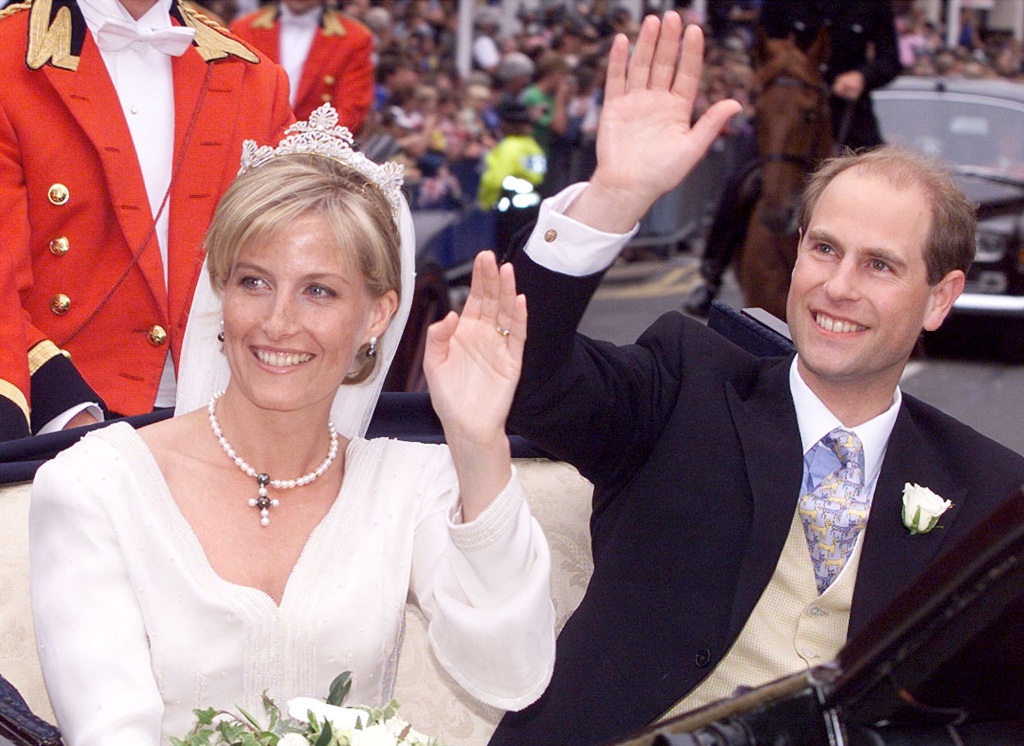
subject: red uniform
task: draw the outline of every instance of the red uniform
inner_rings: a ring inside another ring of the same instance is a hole
[[[323,16],[303,68],[294,106],[296,117],[306,119],[313,110],[328,101],[338,111],[339,123],[356,133],[361,129],[372,103],[374,90],[374,69],[371,56],[373,47],[372,34],[361,23],[338,11],[325,9]],[[235,20],[231,25],[231,31],[260,50],[274,61],[280,62],[280,29],[278,4],[273,4]]]
[[[194,44],[172,63],[175,104],[175,151],[169,201],[167,283],[142,174],[115,88],[75,0],[35,0],[0,12],[0,331],[0,439],[26,434],[29,421],[33,432],[53,416],[97,393],[113,412],[135,415],[152,409],[168,349],[176,365],[193,292],[204,257],[202,239],[220,196],[236,175],[243,139],[275,143],[293,118],[287,99],[287,80],[283,71],[215,24],[187,9],[172,4],[173,22],[196,29]]]

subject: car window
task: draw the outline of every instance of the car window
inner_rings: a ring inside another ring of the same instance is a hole
[[[875,107],[883,137],[887,142],[904,145],[956,164],[990,168],[1024,178],[1024,106],[1015,102],[998,100],[993,104],[978,96],[961,96],[932,92],[886,91],[875,97]]]

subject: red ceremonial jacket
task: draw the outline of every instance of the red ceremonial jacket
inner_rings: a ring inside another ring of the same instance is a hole
[[[294,107],[297,118],[305,120],[314,109],[329,101],[338,112],[339,122],[355,134],[359,132],[372,105],[374,88],[374,69],[371,55],[373,48],[372,34],[361,23],[338,11],[326,9],[303,68]],[[279,6],[275,3],[234,21],[230,27],[233,33],[254,46],[276,62],[281,62]]]
[[[243,139],[275,144],[292,120],[284,71],[190,8],[172,5],[173,22],[196,29],[195,42],[182,56],[172,58],[175,105],[175,161],[169,200],[168,270],[166,283],[142,173],[115,88],[75,0],[34,0],[6,8],[0,15],[0,263],[0,439],[20,436],[96,392],[113,412],[135,414],[151,411],[168,350],[177,364],[188,312],[204,255],[202,240],[219,198],[237,173]]]

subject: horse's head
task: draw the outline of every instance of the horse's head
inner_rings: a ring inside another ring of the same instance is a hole
[[[829,53],[828,32],[824,28],[807,51],[803,50],[791,39],[758,38],[754,56],[758,87],[756,102],[756,120],[758,147],[762,165],[762,197],[758,207],[758,219],[773,233],[795,233],[798,204],[805,177],[832,149],[831,121],[829,114],[829,92],[821,73]]]

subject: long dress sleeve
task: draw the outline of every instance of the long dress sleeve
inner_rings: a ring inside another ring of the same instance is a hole
[[[40,468],[33,485],[30,513],[30,582],[36,637],[45,682],[65,741],[69,746],[116,745],[136,746],[159,743],[163,705],[151,667],[143,614],[131,583],[120,542],[132,540],[115,532],[102,492],[136,490],[131,472],[116,453],[100,439],[90,438]]]
[[[503,709],[518,710],[539,698],[549,682],[554,663],[555,619],[550,590],[550,554],[543,532],[529,511],[520,481],[515,473],[493,503],[474,521],[460,525],[453,520],[458,511],[458,489],[454,468],[445,451],[434,472],[434,481],[428,489],[433,499],[425,500],[414,540],[410,592],[429,621],[429,639],[442,666],[475,698]]]

